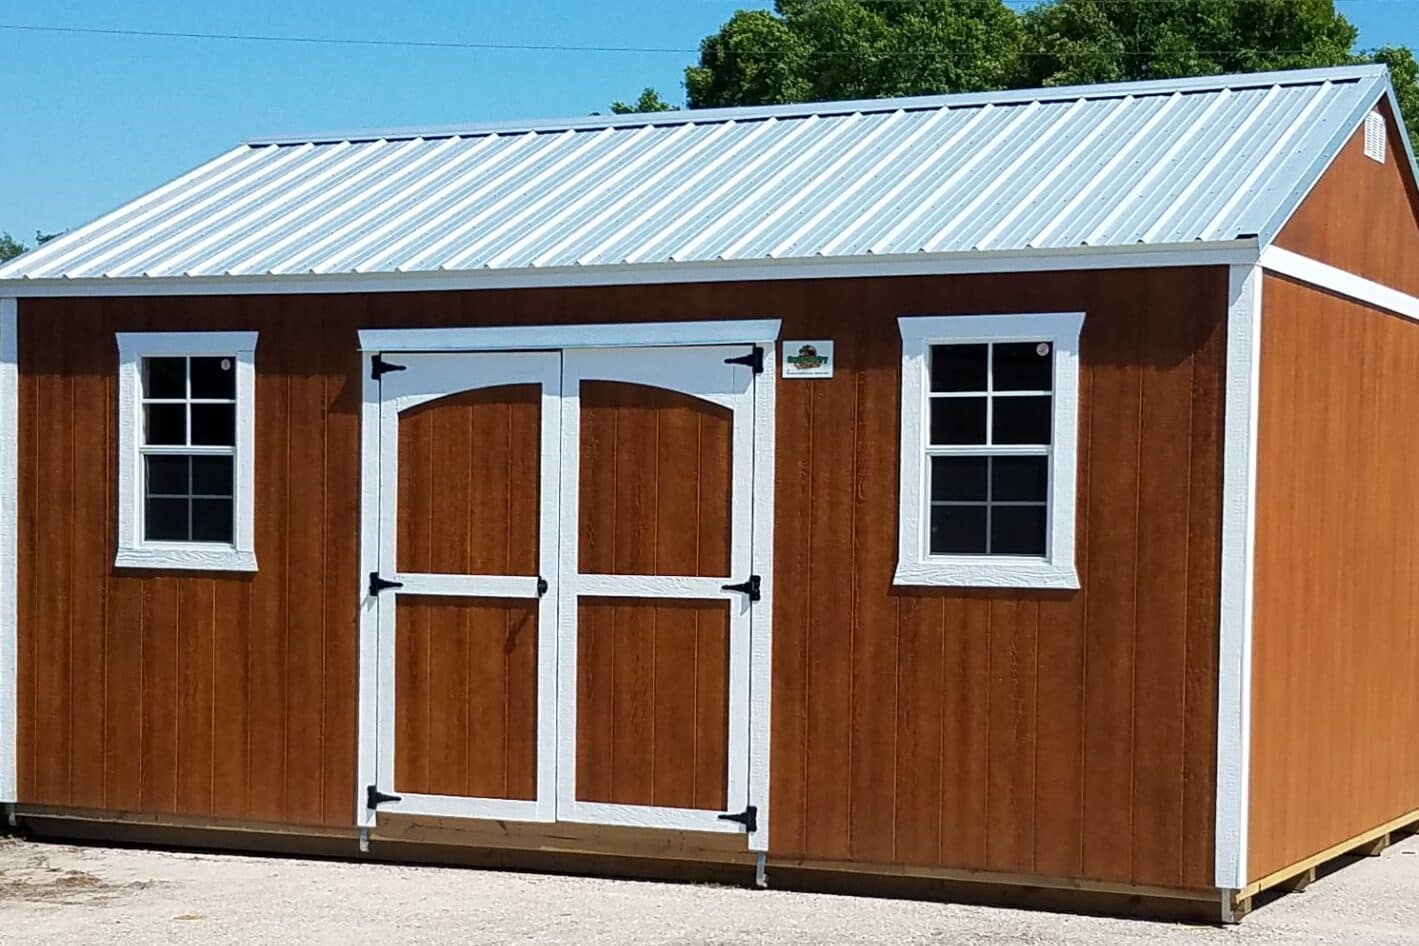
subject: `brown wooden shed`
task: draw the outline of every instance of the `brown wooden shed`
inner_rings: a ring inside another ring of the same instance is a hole
[[[30,830],[56,835],[746,879],[867,891],[912,885],[931,893],[1237,918],[1263,888],[1306,882],[1315,864],[1419,823],[1419,499],[1407,449],[1419,403],[1419,219],[1413,158],[1384,68],[1352,68],[1088,87],[253,141],[0,268],[0,801]]]

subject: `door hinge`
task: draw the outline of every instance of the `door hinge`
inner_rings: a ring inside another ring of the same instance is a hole
[[[756,574],[751,576],[745,582],[723,585],[721,590],[738,592],[747,594],[751,602],[758,602],[761,598],[761,577]]]
[[[743,825],[747,833],[752,834],[758,831],[757,816],[757,806],[749,805],[740,813],[735,814],[729,813],[719,815],[718,820],[733,822]]]
[[[402,582],[382,578],[377,571],[372,571],[369,576],[369,597],[377,597],[382,590],[400,588],[404,587]]]
[[[385,373],[406,370],[407,366],[388,362],[378,353],[374,355],[371,364],[371,375],[374,380],[379,380]]]
[[[765,351],[762,346],[754,345],[750,352],[744,355],[725,359],[725,364],[741,364],[750,367],[754,374],[764,373],[764,359]]]
[[[537,594],[539,598],[545,595],[549,589],[549,585],[545,578],[539,576],[536,585]]]
[[[367,808],[371,810],[375,809],[381,804],[389,802],[397,802],[402,800],[400,796],[381,792],[372,784],[367,786]]]

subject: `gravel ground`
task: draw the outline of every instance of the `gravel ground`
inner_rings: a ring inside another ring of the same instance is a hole
[[[1283,897],[1257,910],[1240,927],[1210,928],[909,901],[440,868],[73,846],[0,839],[0,941],[7,944],[268,943],[391,944],[395,943],[708,944],[772,943],[937,944],[1226,944],[1272,943],[1419,944],[1419,837],[1412,837],[1376,858],[1365,858],[1323,878],[1302,894]]]

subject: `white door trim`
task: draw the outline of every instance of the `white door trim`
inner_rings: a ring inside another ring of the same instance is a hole
[[[780,320],[722,320],[695,322],[653,322],[575,325],[536,325],[433,329],[360,330],[360,346],[363,351],[390,352],[432,352],[684,346],[756,343],[777,339]]]
[[[18,444],[18,307],[16,298],[0,298],[0,803],[14,803],[17,799],[17,688],[18,666],[17,640]]]
[[[1229,277],[1223,456],[1218,698],[1217,763],[1215,846],[1215,882],[1218,888],[1234,890],[1247,886],[1247,858],[1251,724],[1251,681],[1258,407],[1260,374],[1263,270],[1260,266],[1231,266]]]

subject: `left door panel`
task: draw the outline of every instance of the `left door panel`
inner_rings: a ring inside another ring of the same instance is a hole
[[[556,353],[407,354],[380,377],[379,568],[371,587],[378,601],[378,740],[376,788],[379,811],[525,821],[551,821],[554,816],[555,773],[556,573],[560,431],[560,356]]]

